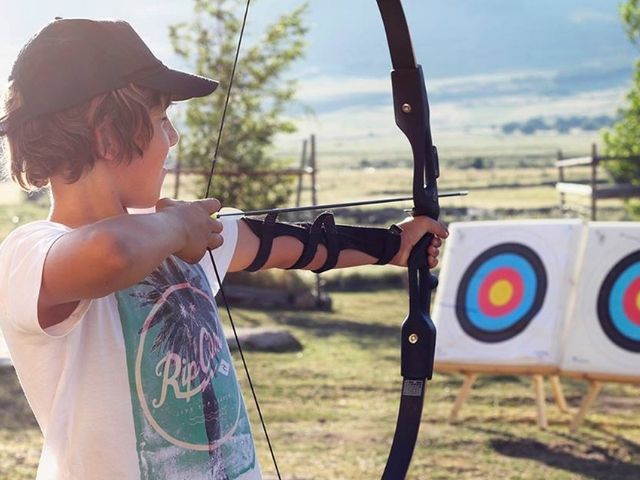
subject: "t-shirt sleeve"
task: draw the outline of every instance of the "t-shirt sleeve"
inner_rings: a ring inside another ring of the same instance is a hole
[[[211,251],[221,280],[222,281],[227,273],[237,245],[238,239],[238,222],[241,216],[235,216],[233,217],[224,217],[221,219],[224,228],[222,234],[224,241],[223,245]],[[213,266],[208,251],[199,262],[208,278],[214,295],[218,293],[219,287]],[[240,210],[229,208],[223,208],[220,213],[241,213]]]
[[[20,227],[12,232],[0,246],[0,304],[4,322],[8,322],[12,327],[20,331],[45,333],[56,336],[62,334],[71,323],[75,324],[79,315],[79,310],[84,310],[85,305],[79,305],[69,318],[57,326],[56,331],[44,331],[40,326],[38,319],[38,302],[45,260],[51,247],[59,238],[70,230],[67,226],[46,221],[38,221]]]

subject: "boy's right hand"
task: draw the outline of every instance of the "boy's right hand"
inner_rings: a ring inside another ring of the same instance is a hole
[[[163,198],[156,203],[156,212],[164,214],[169,218],[172,226],[182,233],[182,247],[173,253],[187,263],[197,263],[205,254],[207,249],[214,249],[220,247],[223,242],[222,232],[223,226],[222,221],[212,218],[212,214],[220,210],[222,204],[216,199],[212,198],[187,202]]]

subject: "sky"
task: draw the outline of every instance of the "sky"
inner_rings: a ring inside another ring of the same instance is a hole
[[[439,133],[475,131],[478,135],[509,121],[522,121],[538,115],[549,117],[576,115],[614,115],[630,84],[632,66],[639,52],[625,37],[618,15],[619,0],[404,0],[404,4],[411,30],[417,57],[425,69],[435,128]],[[299,100],[314,108],[316,116],[300,119],[301,130],[318,132],[330,138],[378,138],[389,134],[392,115],[390,110],[389,57],[375,0],[311,0],[307,20],[310,27],[307,55],[290,73],[300,80]],[[43,1],[29,0],[0,0],[0,82],[8,76],[12,62],[20,48],[33,33],[55,17],[121,18],[129,21],[158,57],[172,67],[189,68],[172,53],[167,34],[168,25],[190,19],[192,7],[191,0],[154,0],[91,2],[76,0]],[[249,17],[247,42],[260,41],[259,32],[280,13],[298,6],[303,0],[254,0]]]

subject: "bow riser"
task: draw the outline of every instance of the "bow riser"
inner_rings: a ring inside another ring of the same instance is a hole
[[[439,175],[439,165],[437,151],[433,144],[430,126],[430,113],[423,71],[421,66],[417,64],[416,68],[395,70],[391,73],[396,124],[408,139],[411,146],[414,160],[413,182],[414,214],[419,215],[425,215],[437,219],[440,212],[438,201],[438,193],[436,180]]]

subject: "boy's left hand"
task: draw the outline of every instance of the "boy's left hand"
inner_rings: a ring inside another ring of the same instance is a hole
[[[408,259],[412,249],[425,234],[430,233],[434,235],[432,240],[425,253],[428,257],[428,262],[429,268],[434,268],[438,265],[439,248],[442,243],[442,239],[447,238],[449,234],[445,226],[438,221],[425,216],[418,216],[416,217],[409,217],[396,225],[402,229],[401,240],[401,245],[399,251],[392,259],[390,263],[399,266],[407,266]]]

